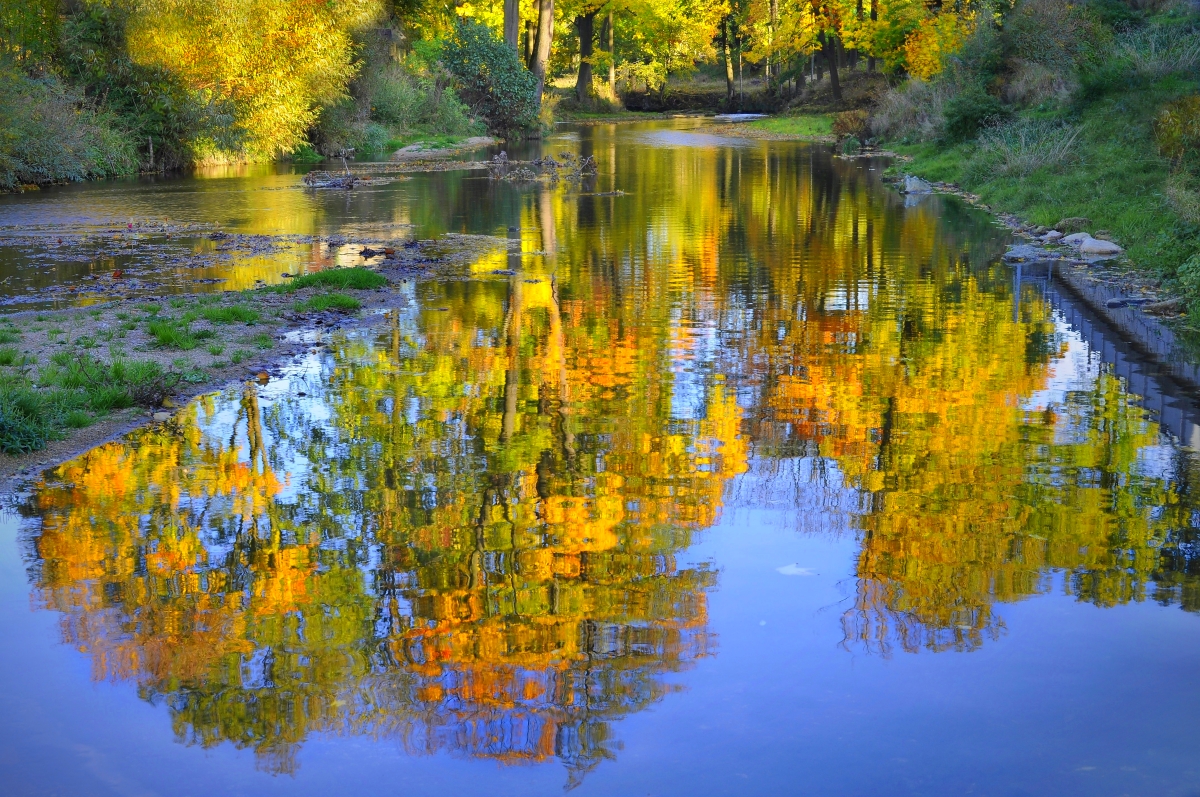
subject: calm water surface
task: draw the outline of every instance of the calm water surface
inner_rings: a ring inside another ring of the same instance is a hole
[[[1020,280],[996,262],[1008,235],[954,200],[907,202],[878,181],[883,163],[833,161],[822,147],[732,140],[693,121],[574,130],[544,146],[596,155],[601,173],[594,185],[554,188],[492,183],[476,172],[429,174],[347,196],[302,193],[288,174],[84,186],[3,201],[0,223],[80,228],[157,218],[284,234],[349,235],[395,223],[404,235],[517,232],[524,253],[497,257],[517,274],[420,283],[372,328],[317,336],[282,378],[196,399],[169,425],[142,430],[47,472],[9,513],[0,540],[0,790],[7,794],[420,794],[743,795],[747,794],[1200,795],[1200,466],[1193,404],[1045,280]],[[252,284],[257,266],[231,258],[213,272]],[[63,283],[86,276],[64,267],[45,278]]]

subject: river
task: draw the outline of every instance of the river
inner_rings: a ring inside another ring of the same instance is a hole
[[[171,423],[144,428],[48,470],[12,499],[0,527],[0,775],[4,794],[457,794],[702,795],[1195,795],[1200,789],[1200,462],[1195,399],[1118,339],[1057,284],[999,264],[1010,232],[953,197],[903,197],[881,181],[884,161],[834,159],[823,145],[736,139],[693,119],[566,129],[512,157],[568,152],[595,157],[600,174],[582,185],[500,182],[477,170],[417,174],[347,193],[303,191],[289,167],[68,187],[0,200],[0,284],[15,305],[87,302],[88,276],[128,267],[151,292],[247,288],[291,270],[354,262],[354,236],[432,237],[451,232],[518,238],[521,246],[444,279],[422,279],[374,325],[320,334],[268,384],[248,383],[191,401]],[[224,257],[205,231],[216,228],[282,240],[282,245]],[[126,253],[88,249],[125,227],[142,236]]]

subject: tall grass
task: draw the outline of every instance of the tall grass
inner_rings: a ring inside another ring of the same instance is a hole
[[[1061,166],[1077,158],[1081,129],[1076,126],[1035,119],[1019,119],[1007,125],[986,129],[979,137],[981,165],[997,174],[1008,176],[1026,176],[1038,169],[1048,166]]]
[[[1128,60],[1138,74],[1153,78],[1174,74],[1188,73],[1200,66],[1200,30],[1194,29],[1184,30],[1180,26],[1148,25],[1142,28],[1125,31],[1117,37],[1115,48],[1117,54]]]

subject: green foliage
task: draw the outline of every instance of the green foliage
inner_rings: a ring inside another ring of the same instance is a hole
[[[1006,120],[1012,113],[998,98],[986,93],[981,87],[973,86],[948,99],[943,110],[945,115],[944,136],[950,142],[959,142],[973,139],[983,127],[996,124]]]
[[[361,302],[353,297],[338,293],[330,293],[314,296],[305,301],[297,303],[295,309],[300,312],[322,312],[330,310],[345,312],[355,311],[361,308]]]
[[[282,292],[293,292],[305,288],[318,287],[342,290],[350,289],[359,290],[370,290],[382,287],[387,284],[387,278],[376,272],[366,268],[355,267],[351,268],[332,269],[301,275],[276,288]]]
[[[530,127],[536,122],[538,115],[535,78],[521,63],[515,51],[509,47],[485,25],[470,19],[459,22],[453,38],[445,44],[443,58],[447,67],[457,80],[461,97],[479,115],[486,121],[488,128],[505,135]]]
[[[134,173],[137,167],[136,151],[131,141],[115,127],[111,119],[92,110],[82,98],[72,93],[55,77],[30,78],[15,68],[0,65],[0,190],[11,190],[21,185],[74,181]]]
[[[46,61],[53,52],[57,43],[60,21],[58,0],[4,0],[0,5],[0,58],[22,63],[38,64]]]
[[[750,127],[772,133],[787,135],[809,136],[814,137],[831,135],[833,119],[831,114],[806,114],[797,116],[780,116],[754,120],[748,123]]]

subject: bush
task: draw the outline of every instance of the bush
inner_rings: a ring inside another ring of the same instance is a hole
[[[137,173],[137,152],[131,141],[115,127],[110,119],[92,110],[82,98],[73,94],[54,77],[30,78],[13,68],[0,66],[0,189],[11,190],[23,184],[43,184],[91,179]]]
[[[1176,165],[1180,165],[1187,155],[1196,153],[1200,148],[1200,95],[1193,95],[1173,102],[1164,107],[1154,124],[1155,141],[1163,155],[1171,159]]]
[[[868,130],[869,114],[864,110],[851,110],[835,114],[832,125],[832,133],[839,138],[848,137],[865,138]]]
[[[904,141],[929,141],[941,136],[945,125],[944,104],[953,91],[953,86],[942,80],[929,82],[912,79],[885,93],[881,98],[870,120],[870,129],[875,134],[886,138]]]
[[[952,97],[945,103],[944,110],[945,119],[943,136],[947,141],[956,142],[972,140],[984,126],[998,125],[1010,116],[1010,112],[998,99],[987,93],[981,88],[973,86]]]
[[[454,36],[444,47],[443,61],[458,81],[461,96],[475,112],[484,119],[490,129],[506,136],[535,124],[538,117],[535,77],[521,63],[516,52],[486,26],[470,19],[459,22]]]

